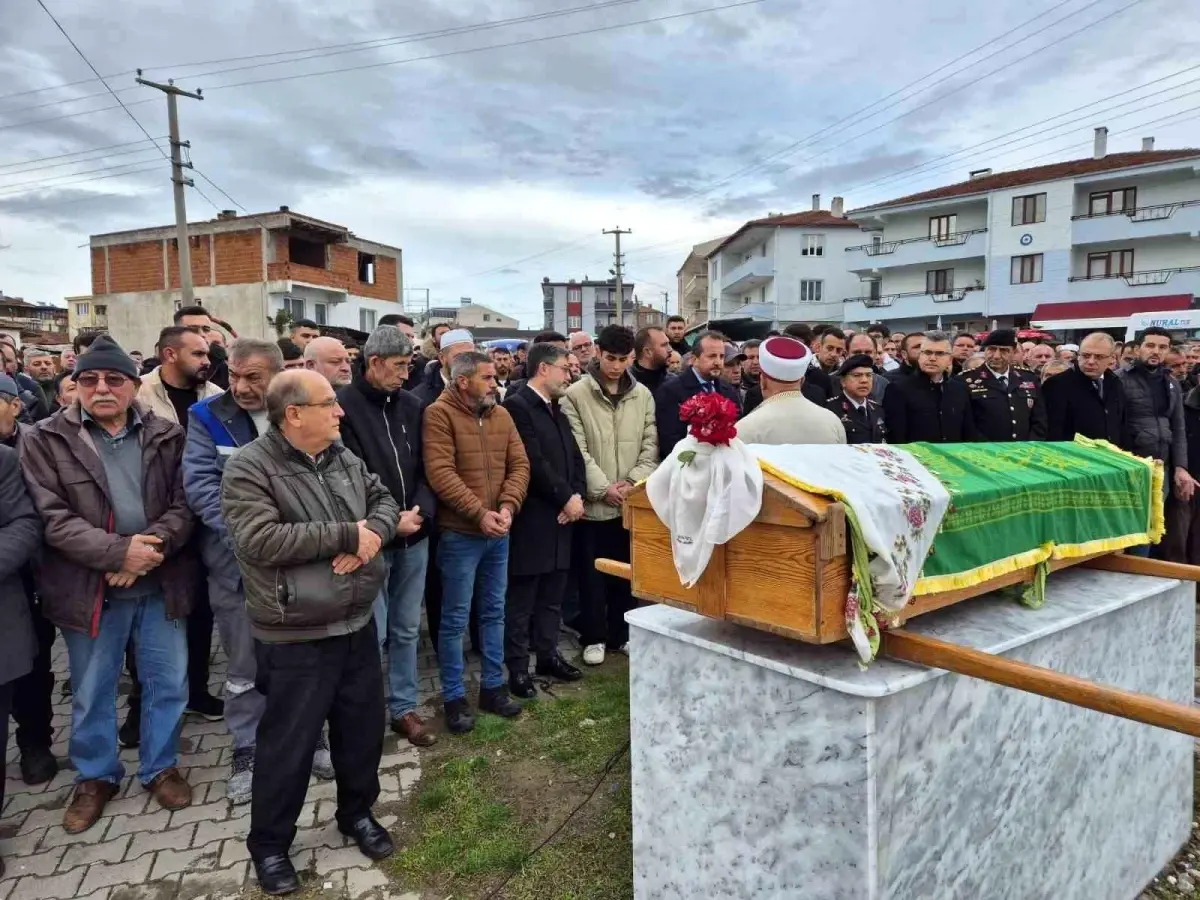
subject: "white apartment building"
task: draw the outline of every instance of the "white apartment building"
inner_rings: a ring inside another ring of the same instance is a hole
[[[463,297],[458,306],[437,306],[429,308],[427,316],[423,309],[415,321],[422,332],[428,325],[451,324],[467,329],[494,328],[519,329],[519,323],[517,319],[487,306],[473,302],[471,298]]]
[[[614,280],[600,281],[585,279],[581,281],[553,282],[547,276],[541,283],[543,302],[543,328],[565,334],[581,331],[596,335],[604,326],[617,322],[616,287]],[[623,306],[623,323],[632,328],[638,328],[639,313],[632,283],[622,283]]]
[[[867,233],[845,252],[845,267],[861,282],[844,300],[844,320],[848,323],[882,322],[907,332],[935,327],[981,331],[997,326],[1032,326],[1069,332],[1123,327],[1131,314],[1149,311],[1171,311],[1190,308],[1200,290],[1200,149],[1153,150],[1153,138],[1144,138],[1140,152],[1107,153],[1107,128],[1097,128],[1093,157],[1008,172],[975,171],[967,181],[851,211],[850,215]]]
[[[820,209],[820,195],[814,195],[812,210],[793,214],[776,214],[747,222],[708,253],[708,320],[748,318],[780,324],[796,322],[843,322],[843,298],[855,295],[859,289],[859,277],[846,269],[847,248],[862,241],[859,225],[844,216],[842,198],[834,197],[829,211]]]

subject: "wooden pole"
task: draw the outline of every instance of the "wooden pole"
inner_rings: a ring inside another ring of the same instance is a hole
[[[883,632],[880,653],[890,658],[945,670],[1033,693],[1053,699],[1200,738],[1200,709],[1150,696],[1096,683],[1041,667],[1012,660],[899,629]],[[1138,560],[1143,563],[1156,561]]]
[[[609,559],[599,558],[595,560],[595,568],[602,573],[627,580],[632,581],[632,575],[631,564]]]
[[[1163,561],[1123,554],[1110,554],[1092,559],[1080,564],[1081,567],[1133,574],[1200,582],[1200,566],[1196,566]]]

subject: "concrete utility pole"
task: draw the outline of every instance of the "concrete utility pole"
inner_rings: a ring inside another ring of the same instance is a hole
[[[631,230],[623,230],[618,226],[611,230],[603,230],[601,234],[612,234],[615,238],[615,264],[613,272],[615,278],[617,313],[617,325],[624,325],[623,292],[623,277],[622,273],[623,259],[620,243],[622,234],[632,234]]]
[[[669,314],[669,291],[662,291],[663,301],[663,311],[664,323]]]
[[[183,306],[194,305],[194,291],[187,226],[185,186],[194,186],[194,181],[183,176],[183,168],[192,168],[191,162],[184,162],[182,158],[182,147],[190,148],[190,142],[184,142],[180,140],[176,97],[180,95],[197,100],[203,100],[201,91],[191,92],[176,88],[171,80],[165,85],[143,79],[139,68],[136,83],[162,91],[167,95],[173,187],[179,261]]]

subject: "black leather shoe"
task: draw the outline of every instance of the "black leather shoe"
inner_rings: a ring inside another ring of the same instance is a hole
[[[20,767],[23,781],[28,785],[42,784],[51,781],[59,771],[59,766],[56,759],[47,747],[30,747],[21,750]]]
[[[512,695],[524,699],[529,699],[537,696],[537,690],[530,675],[527,671],[515,673],[511,675],[509,681],[509,689]]]
[[[353,839],[362,853],[369,858],[376,861],[384,859],[392,855],[396,849],[389,834],[372,816],[368,815],[358,820],[348,827],[339,826],[339,832]]]
[[[444,703],[444,709],[445,717],[448,729],[453,733],[461,734],[472,731],[475,726],[475,718],[465,698]]]
[[[580,669],[568,663],[558,654],[544,662],[539,659],[536,668],[536,675],[549,677],[566,682],[573,682],[582,679],[583,675]]]
[[[502,687],[491,689],[481,688],[479,698],[479,709],[506,718],[513,718],[520,715],[523,708],[511,698],[506,687]]]
[[[281,895],[294,892],[299,889],[300,883],[295,868],[287,855],[277,855],[254,861],[254,867],[261,888],[264,893],[270,895]]]

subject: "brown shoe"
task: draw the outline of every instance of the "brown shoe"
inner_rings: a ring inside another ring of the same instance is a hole
[[[396,733],[407,739],[412,745],[420,747],[428,747],[436,743],[436,735],[430,731],[420,717],[414,712],[409,712],[400,718],[391,722],[391,729]]]
[[[68,834],[79,834],[94,825],[100,817],[108,801],[117,793],[118,785],[105,780],[87,780],[77,783],[73,797],[64,814],[63,827]]]
[[[190,806],[192,802],[192,789],[177,768],[172,767],[163,771],[144,787],[151,792],[162,807],[169,810],[177,810]]]

